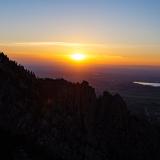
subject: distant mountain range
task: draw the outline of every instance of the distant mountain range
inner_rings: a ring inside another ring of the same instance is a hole
[[[0,159],[33,160],[115,160],[160,160],[160,129],[156,126],[143,119],[144,118],[131,115],[128,110],[126,104],[119,94],[113,95],[106,91],[101,96],[97,97],[94,90],[86,80],[81,83],[72,83],[62,79],[37,78],[33,72],[27,70],[22,66],[11,60],[1,52],[0,57],[0,143]]]

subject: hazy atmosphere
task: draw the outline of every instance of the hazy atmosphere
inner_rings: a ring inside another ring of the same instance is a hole
[[[81,64],[94,65],[154,65],[160,65],[160,21],[159,17],[160,11],[160,4],[159,0],[97,0],[47,0],[44,1],[40,0],[0,0],[0,7],[1,12],[0,17],[1,21],[0,38],[0,49],[18,61],[25,64],[32,63],[33,59],[36,61],[33,63],[48,63],[60,65],[67,65],[75,62],[68,57],[69,56],[75,53],[81,53],[86,55],[85,61],[81,62]]]

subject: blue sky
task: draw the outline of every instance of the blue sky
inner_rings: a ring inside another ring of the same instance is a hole
[[[7,42],[52,41],[80,42],[97,43],[104,43],[149,44],[159,44],[160,40],[160,0],[0,0],[0,11],[1,9],[0,20],[1,24],[0,31],[0,42]]]
[[[53,63],[53,59],[63,54],[63,56],[78,52],[83,52],[91,56],[95,56],[97,62],[102,64],[151,65],[160,65],[160,0],[0,0],[0,49],[10,55],[15,59],[25,61],[27,56],[29,64],[33,58],[41,57],[42,63],[45,58]],[[95,60],[90,60],[90,63],[95,63]]]

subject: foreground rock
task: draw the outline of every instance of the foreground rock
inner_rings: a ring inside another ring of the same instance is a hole
[[[0,54],[0,128],[1,154],[8,159],[14,159],[18,160],[29,159],[33,160],[37,159],[39,160],[43,159],[72,160],[121,160],[119,159],[141,160],[160,159],[159,150],[159,133],[156,128],[141,118],[131,116],[128,112],[127,107],[120,95],[112,95],[105,91],[102,96],[97,97],[93,88],[85,80],[81,83],[72,83],[62,79],[38,79],[32,72],[25,70],[23,66],[17,65],[17,63],[8,59],[4,54]]]

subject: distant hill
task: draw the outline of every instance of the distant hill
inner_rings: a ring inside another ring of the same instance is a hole
[[[159,129],[145,120],[141,117],[132,116],[128,111],[126,104],[119,94],[111,95],[109,92],[105,91],[101,96],[97,97],[93,88],[85,80],[81,83],[72,83],[62,79],[43,79],[37,78],[33,72],[27,70],[22,66],[11,60],[1,52],[0,57],[0,142],[1,152],[0,156],[2,159],[31,160],[47,160],[51,159],[58,160],[130,160],[160,160],[160,144]]]

